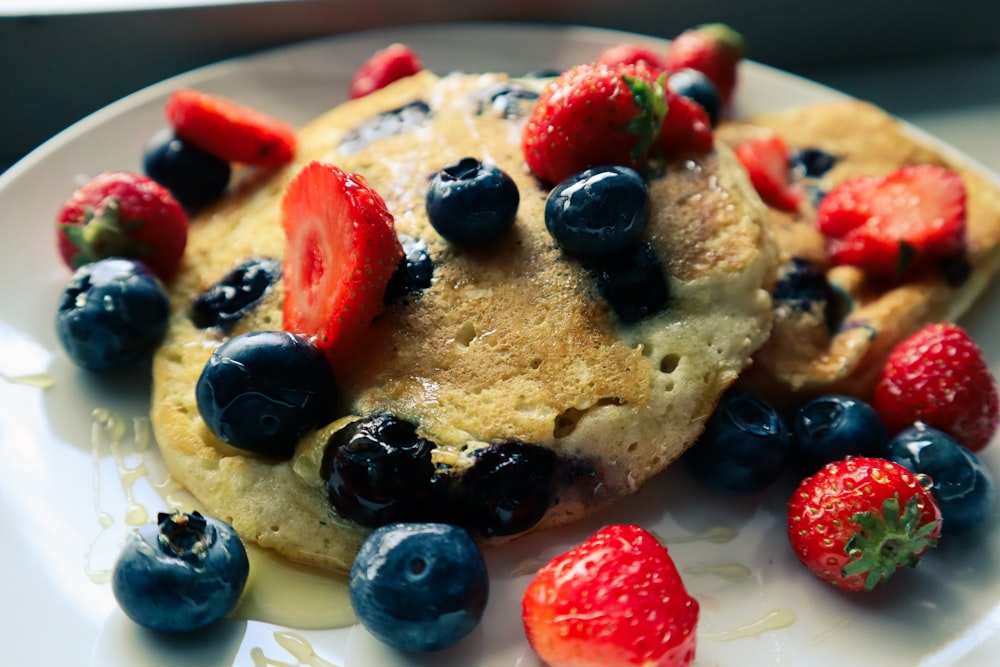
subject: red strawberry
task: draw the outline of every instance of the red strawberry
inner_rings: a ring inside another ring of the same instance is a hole
[[[925,263],[927,259],[953,256],[961,252],[965,244],[966,190],[959,174],[935,165],[912,165],[903,167],[887,175],[854,178],[846,181],[831,190],[823,199],[817,211],[817,225],[827,238],[830,257],[835,264],[845,264],[857,266],[869,274],[889,278],[897,278],[907,270]]]
[[[921,484],[922,480],[901,465],[881,458],[859,457],[827,464],[818,472],[802,481],[788,503],[788,534],[794,553],[818,577],[840,589],[848,591],[872,590],[903,566],[915,567],[923,553],[935,545],[941,529],[941,513],[930,491]]]
[[[744,40],[740,34],[731,28],[721,23],[713,23],[699,26],[685,31],[675,38],[668,46],[664,61],[668,71],[676,71],[686,68],[696,69],[706,75],[716,87],[723,103],[728,104],[732,97],[737,81],[737,67],[745,52]]]
[[[185,88],[174,91],[168,99],[165,108],[167,119],[180,138],[223,160],[257,166],[279,166],[292,160],[296,149],[295,129],[283,121],[223,97]]]
[[[979,348],[966,332],[957,325],[946,323],[935,323],[925,327],[900,343],[891,353],[876,384],[872,404],[888,430],[896,433],[920,421],[946,432],[973,451],[983,448],[990,442],[997,429],[1000,412],[997,384]]]
[[[403,44],[393,44],[383,49],[378,51],[363,63],[354,74],[350,87],[350,97],[353,99],[362,97],[386,86],[393,82],[417,73],[424,69],[423,63],[415,51]]]
[[[663,58],[656,51],[638,44],[630,43],[622,43],[604,49],[600,52],[594,62],[604,64],[610,67],[616,67],[622,65],[634,65],[642,63],[651,70],[658,72],[665,69]]]
[[[374,317],[381,311],[385,287],[404,253],[393,228],[393,219],[381,197],[359,175],[349,174],[332,165],[312,161],[291,181],[282,200],[281,216],[287,242],[283,271],[284,290],[283,313],[285,330],[308,336],[333,359],[356,345]]]
[[[685,667],[694,661],[699,604],[687,592],[667,549],[650,533],[637,525],[611,525],[597,532],[586,541],[543,566],[526,589],[522,602],[522,618],[530,645],[549,667]]]
[[[63,260],[72,269],[102,258],[117,256],[140,260],[161,279],[166,280],[173,276],[184,252],[188,233],[188,219],[185,211],[169,191],[148,177],[128,172],[105,172],[76,190],[62,206],[56,217],[58,249]]]
[[[804,193],[801,187],[792,183],[790,178],[792,153],[786,142],[779,135],[771,135],[746,140],[735,147],[734,153],[748,174],[750,181],[761,198],[767,205],[780,210],[796,211],[803,200]]]
[[[658,145],[664,156],[670,156],[688,152],[701,153],[711,151],[714,146],[714,135],[709,118],[704,108],[697,102],[690,98],[667,91],[666,96],[668,110],[663,120]]]
[[[659,135],[666,109],[663,81],[654,79],[654,74],[642,65],[626,65],[615,67],[599,64],[584,64],[568,70],[544,88],[523,131],[522,148],[526,162],[536,176],[545,181],[556,183],[588,167],[606,164],[613,164],[638,167]]]

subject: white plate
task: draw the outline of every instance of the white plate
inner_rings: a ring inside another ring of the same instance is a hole
[[[528,71],[588,61],[605,45],[631,39],[662,47],[656,40],[593,29],[513,26],[453,25],[374,32],[318,41],[203,68],[138,92],[70,127],[0,176],[0,210],[5,228],[0,257],[6,279],[0,287],[0,372],[7,381],[0,380],[0,572],[5,579],[0,607],[4,664],[124,666],[233,665],[260,667],[275,664],[374,666],[442,664],[489,667],[536,667],[539,663],[523,641],[518,598],[530,577],[514,573],[521,561],[553,556],[608,522],[640,522],[672,541],[670,550],[702,607],[697,664],[749,667],[761,665],[986,665],[1000,626],[1000,569],[996,517],[976,535],[942,544],[917,571],[902,573],[889,587],[868,596],[844,596],[815,581],[789,552],[782,527],[785,486],[751,498],[718,498],[702,491],[679,470],[669,470],[633,498],[579,526],[527,538],[487,554],[493,587],[484,623],[455,648],[417,660],[391,653],[360,629],[299,633],[325,662],[301,653],[295,658],[281,627],[233,621],[205,637],[165,640],[139,630],[118,612],[107,584],[93,581],[109,566],[125,525],[125,491],[133,489],[127,469],[141,462],[135,454],[123,457],[124,474],[101,439],[93,456],[91,411],[101,406],[129,418],[143,415],[148,405],[148,379],[141,371],[108,378],[94,378],[74,368],[57,348],[52,324],[57,298],[69,275],[54,251],[52,217],[74,186],[105,169],[139,170],[140,146],[162,124],[165,95],[181,84],[223,94],[300,124],[344,98],[351,72],[367,55],[395,40],[412,44],[434,71]],[[737,104],[742,111],[791,106],[837,95],[827,88],[752,63],[744,66]],[[990,295],[965,323],[998,367],[1000,343],[990,341],[1000,320]],[[10,381],[12,377],[44,372],[56,380],[49,390]],[[715,527],[731,531],[724,543],[691,538]],[[163,501],[151,491],[135,503],[153,513]],[[993,446],[984,459],[1000,471],[1000,447]],[[748,575],[731,581],[719,574]],[[102,530],[102,516],[113,523]]]

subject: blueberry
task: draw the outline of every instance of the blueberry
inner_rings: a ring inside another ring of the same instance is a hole
[[[464,526],[487,537],[517,534],[533,526],[542,518],[552,503],[555,492],[555,477],[557,458],[551,450],[535,445],[514,441],[491,445],[476,452],[474,464],[463,474],[461,498],[456,501],[463,514],[461,521]]]
[[[775,482],[786,467],[791,447],[789,433],[783,418],[772,406],[749,393],[739,390],[730,390],[724,394],[697,442],[682,457],[694,477],[713,490],[733,494],[747,494],[763,490]]]
[[[663,267],[654,249],[648,242],[640,241],[619,252],[588,260],[585,265],[594,278],[598,292],[621,322],[628,324],[633,324],[665,310],[670,303],[670,291]]]
[[[348,154],[360,151],[374,141],[403,133],[417,128],[426,124],[432,115],[430,107],[423,101],[418,100],[407,104],[403,106],[380,114],[345,133],[338,148],[341,153]]]
[[[496,82],[488,85],[475,93],[476,115],[481,115],[489,109],[504,118],[513,118],[520,117],[525,112],[521,102],[536,100],[539,96],[537,92],[516,81],[509,80]]]
[[[207,290],[193,299],[189,309],[189,314],[194,325],[199,328],[207,328],[216,326],[227,329],[237,322],[258,304],[271,286],[281,277],[282,267],[278,261],[264,258],[248,260],[239,265]]]
[[[602,166],[585,170],[566,179],[554,187],[546,200],[544,216],[546,227],[557,244],[568,253],[582,257],[595,257],[616,253],[630,246],[639,239],[649,220],[650,202],[646,183],[635,170],[622,166]]]
[[[797,177],[820,178],[836,165],[836,157],[819,148],[807,147],[795,151],[792,157],[791,164],[792,171]]]
[[[670,91],[691,99],[698,103],[705,111],[709,118],[712,127],[717,126],[720,119],[722,104],[717,88],[706,75],[699,71],[691,68],[684,68],[670,74],[667,80],[667,86]]]
[[[135,260],[120,258],[108,258],[87,264],[76,270],[61,296],[56,317],[56,332],[61,345],[74,363],[90,370],[102,372],[123,368],[145,357],[159,342],[166,330],[169,313],[169,299],[163,286],[143,264]]]
[[[145,526],[132,533],[127,540],[113,570],[112,589],[117,602],[125,614],[138,624],[158,631],[179,632],[198,630],[218,621],[235,609],[248,578],[249,564],[245,548],[233,528],[224,522],[194,512],[190,514],[175,512],[158,514],[158,523]]]
[[[431,459],[432,443],[417,435],[415,426],[390,414],[381,413],[358,419],[334,433],[326,445],[320,470],[330,504],[342,515],[360,524],[373,527],[399,521],[426,520],[431,511],[434,466]]]
[[[808,260],[801,257],[793,257],[781,267],[773,295],[774,301],[782,303],[786,303],[796,310],[809,311],[815,303],[824,303],[829,299],[830,289],[825,273]]]
[[[426,197],[426,210],[431,224],[442,237],[453,243],[464,246],[484,246],[498,239],[514,224],[520,198],[517,186],[507,174],[495,166],[483,163],[475,158],[467,157],[435,173]]]
[[[996,502],[996,485],[991,471],[972,452],[942,431],[918,422],[913,426],[899,433],[887,445],[887,457],[916,473],[926,474],[933,482],[931,492],[937,502],[942,513],[942,530],[950,532],[959,532],[969,530],[983,523],[993,512]]]
[[[177,137],[171,128],[164,128],[151,136],[144,148],[143,167],[146,174],[169,190],[182,205],[189,209],[198,208],[217,199],[227,189],[231,176],[231,164]]]
[[[888,437],[880,419],[872,407],[865,402],[852,397],[830,394],[812,399],[798,408],[792,418],[792,456],[798,469],[805,475],[814,473],[827,463],[843,459],[848,456],[878,456],[884,447]]]
[[[206,364],[195,387],[198,409],[208,428],[221,440],[235,447],[275,458],[288,458],[293,454],[297,442],[307,431],[332,420],[336,391],[333,373],[323,353],[304,337],[282,331],[255,331],[234,337],[217,347]]]
[[[400,650],[412,652],[434,651],[453,645],[472,631],[481,620],[489,596],[489,578],[482,555],[468,534],[461,528],[445,524],[429,523],[412,524],[396,523],[376,529],[364,542],[352,566],[349,581],[349,592],[353,608],[361,624],[381,641]]]
[[[404,234],[399,234],[399,239],[405,254],[397,266],[386,287],[383,299],[385,303],[392,303],[409,295],[417,295],[430,286],[433,278],[434,265],[429,253],[427,244],[422,240],[414,238]]]

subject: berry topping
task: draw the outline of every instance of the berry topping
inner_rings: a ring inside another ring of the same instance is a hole
[[[145,174],[168,189],[181,204],[188,209],[196,209],[217,199],[226,189],[230,181],[232,169],[230,163],[178,138],[172,128],[165,128],[151,136],[144,148],[143,165]]]
[[[396,81],[414,75],[424,69],[423,63],[416,52],[411,48],[403,44],[396,43],[378,51],[368,58],[356,71],[352,78],[349,94],[351,99],[360,98],[387,86]]]
[[[653,71],[663,71],[665,67],[662,56],[652,49],[635,43],[622,43],[602,49],[593,62],[612,67],[624,65],[631,65],[642,64],[647,68]]]
[[[996,505],[996,486],[992,473],[973,453],[942,431],[918,422],[913,426],[901,432],[889,442],[887,458],[896,462],[913,472],[926,475],[934,481],[930,490],[942,512],[942,530],[948,533],[965,531],[977,527],[991,516]]]
[[[379,640],[402,651],[415,652],[435,651],[455,644],[475,628],[481,620],[489,595],[489,580],[485,563],[476,545],[465,531],[455,526],[431,523],[397,523],[374,530],[359,550],[350,572],[349,591],[353,608],[361,624]]]
[[[257,166],[280,166],[293,160],[297,144],[294,127],[283,121],[224,97],[186,88],[174,91],[168,99],[165,108],[167,118],[178,137],[223,160]]]
[[[100,372],[119,369],[139,361],[158,344],[166,330],[169,313],[169,299],[163,286],[143,264],[130,259],[110,258],[86,264],[76,271],[61,295],[56,317],[56,332],[61,345],[73,362],[81,367]]]
[[[169,280],[175,273],[186,246],[188,231],[188,218],[182,207],[169,191],[148,177],[127,172],[104,172],[76,190],[63,205],[56,217],[58,247],[63,261],[73,270],[89,262],[108,257],[127,257],[140,260],[162,280]]]
[[[481,115],[489,110],[503,118],[518,118],[524,113],[522,102],[533,102],[540,96],[537,92],[518,82],[509,80],[492,83],[475,94],[476,114]]]
[[[834,188],[822,199],[817,212],[817,225],[827,238],[829,256],[834,263],[857,266],[870,275],[897,279],[909,268],[923,265],[928,258],[945,258],[960,254],[965,246],[966,190],[959,174],[935,165],[910,165],[883,176],[865,176],[847,180]]]
[[[467,157],[442,169],[433,176],[426,198],[426,210],[430,223],[439,234],[450,242],[463,246],[478,247],[487,245],[497,240],[514,224],[520,198],[516,184],[507,174],[495,166],[483,163],[475,158]]]
[[[529,643],[542,660],[551,667],[641,667],[652,666],[687,667],[694,662],[699,604],[688,593],[674,563],[667,550],[652,534],[639,526],[614,524],[601,529],[580,545],[555,558],[542,567],[528,586],[522,600],[522,618]]]
[[[670,290],[663,267],[652,245],[644,241],[639,241],[616,253],[589,259],[585,265],[594,277],[597,291],[622,323],[633,324],[665,310],[670,303]]]
[[[836,165],[837,158],[824,150],[812,147],[807,147],[793,151],[792,160],[792,170],[797,177],[808,178],[820,178]]]
[[[220,345],[209,358],[197,382],[195,390],[198,409],[207,427],[222,441],[235,447],[278,459],[286,459],[292,455],[298,440],[308,431],[332,420],[336,389],[333,373],[323,355],[305,338],[281,331],[253,331],[233,338]]]
[[[728,105],[732,98],[737,82],[738,75],[737,70],[745,51],[744,41],[741,35],[728,26],[718,23],[698,26],[685,31],[672,40],[667,49],[664,60],[666,69],[673,71],[690,68],[704,73],[714,84],[724,105]]]
[[[629,167],[615,166],[602,166],[582,171],[562,181],[550,193],[545,204],[545,223],[549,232],[561,248],[572,255],[590,257],[619,252],[638,240],[648,223],[650,212],[650,203],[646,184],[640,175]]]
[[[669,158],[691,152],[704,153],[712,150],[714,146],[714,135],[711,122],[705,109],[694,99],[672,92],[667,92],[665,97],[668,111],[663,121],[657,147],[663,157]]]
[[[757,397],[739,390],[729,390],[722,398],[710,417],[700,438],[683,456],[685,464],[694,477],[713,490],[733,494],[747,494],[763,490],[775,482],[784,470],[790,454],[790,437],[784,420],[774,408]]]
[[[1000,420],[1000,404],[996,381],[979,348],[964,330],[954,324],[937,323],[928,325],[900,343],[889,356],[874,389],[873,405],[890,434],[895,434],[919,421],[944,431],[973,451],[980,450],[991,441]]]
[[[374,141],[413,130],[427,123],[431,116],[431,108],[424,102],[418,100],[407,104],[399,108],[379,114],[344,134],[338,149],[341,153],[350,154],[362,150]]]
[[[219,621],[236,607],[248,578],[249,564],[245,548],[233,528],[224,522],[194,513],[159,513],[156,524],[147,525],[131,533],[125,544],[113,570],[112,591],[123,612],[137,624],[159,631],[182,632],[199,630]]]
[[[433,278],[434,264],[430,256],[427,244],[423,240],[414,238],[404,234],[399,234],[399,238],[404,254],[386,287],[384,298],[384,303],[393,303],[407,296],[417,295],[430,286]]]
[[[717,89],[710,79],[703,73],[694,69],[687,68],[669,73],[667,81],[667,89],[671,92],[693,100],[703,108],[709,119],[711,127],[715,127],[719,122],[722,111],[722,103]]]
[[[283,268],[284,292],[283,313],[285,329],[312,339],[331,359],[357,345],[372,320],[382,309],[386,286],[404,253],[393,227],[393,219],[381,197],[369,187],[363,177],[347,173],[332,165],[312,161],[288,185],[281,205],[282,223],[287,239],[287,249]]]
[[[339,514],[360,524],[373,527],[399,521],[425,520],[429,518],[428,502],[431,496],[434,467],[431,458],[433,443],[417,435],[414,425],[389,414],[376,414],[353,421],[333,434],[325,446],[320,473],[325,485],[329,501]]]
[[[232,326],[259,303],[271,287],[281,277],[281,264],[275,260],[263,258],[247,260],[235,268],[207,290],[193,299],[190,305],[189,314],[194,325],[199,328],[207,328],[216,326],[226,329]]]
[[[926,550],[935,546],[941,530],[941,513],[930,491],[922,485],[922,479],[899,464],[881,458],[859,457],[828,464],[815,474],[802,481],[788,503],[788,534],[794,553],[819,578],[842,590],[851,591],[872,590],[903,566],[915,567]]]
[[[877,414],[869,404],[851,397],[831,394],[812,399],[797,409],[792,418],[792,456],[800,472],[807,475],[815,472],[825,464],[852,456],[876,456],[882,453],[887,437],[885,430]]]
[[[788,211],[796,211],[804,199],[804,191],[801,186],[792,181],[792,161],[793,153],[785,141],[779,135],[771,135],[749,139],[737,145],[734,150],[736,156],[746,171],[754,188],[765,204],[776,209]]]
[[[805,258],[793,257],[781,267],[776,285],[772,296],[776,307],[784,305],[801,312],[809,312],[825,317],[830,332],[838,330],[848,309],[846,301],[847,297],[829,283],[825,272]]]

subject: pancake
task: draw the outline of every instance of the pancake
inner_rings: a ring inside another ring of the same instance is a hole
[[[775,321],[771,339],[756,355],[752,368],[741,379],[741,385],[780,406],[793,407],[819,394],[840,393],[868,399],[885,360],[894,346],[929,322],[957,320],[966,311],[996,273],[1000,259],[1000,188],[980,169],[944,151],[939,145],[872,104],[855,100],[843,100],[758,115],[726,123],[718,129],[717,139],[732,146],[761,133],[778,133],[793,150],[820,149],[834,158],[833,167],[820,176],[801,179],[810,195],[798,211],[791,213],[770,207],[767,220],[779,249],[779,278],[812,267],[826,278],[829,288],[826,300],[775,299]],[[815,225],[817,198],[842,181],[859,176],[888,174],[904,165],[939,164],[960,173],[967,190],[966,251],[963,257],[949,259],[896,283],[872,279],[852,266],[832,266],[826,254],[824,238]]]
[[[171,288],[173,315],[167,336],[155,357],[152,416],[156,437],[170,471],[213,514],[230,522],[243,537],[291,558],[346,570],[370,528],[342,516],[330,505],[320,468],[330,439],[351,424],[372,415],[389,414],[413,424],[420,436],[432,442],[436,474],[446,480],[459,506],[482,492],[506,448],[517,442],[551,452],[553,464],[539,479],[528,474],[541,515],[514,531],[472,531],[483,544],[571,522],[633,492],[677,458],[697,438],[722,393],[731,385],[769,335],[772,310],[768,291],[775,269],[773,246],[763,223],[764,207],[728,149],[676,159],[649,180],[652,216],[643,238],[658,259],[670,293],[666,308],[633,322],[621,319],[595,288],[595,273],[557,248],[544,225],[543,212],[548,189],[529,172],[520,154],[520,133],[541,80],[513,80],[502,74],[454,74],[442,77],[424,71],[363,98],[344,103],[301,129],[295,162],[275,174],[250,175],[223,200],[193,221],[185,260]],[[290,460],[270,460],[227,446],[210,433],[198,413],[194,387],[209,355],[221,342],[246,331],[281,328],[282,281],[275,282],[251,311],[229,327],[199,327],[192,321],[190,303],[248,258],[282,259],[285,247],[279,216],[281,198],[288,181],[313,159],[361,174],[385,200],[399,234],[425,241],[434,266],[432,283],[420,293],[388,305],[366,334],[364,350],[336,365],[340,400],[335,421],[303,437]],[[496,164],[515,179],[521,202],[513,229],[488,249],[466,250],[447,243],[428,224],[423,202],[432,174],[468,155]],[[505,511],[505,498],[486,499]]]

